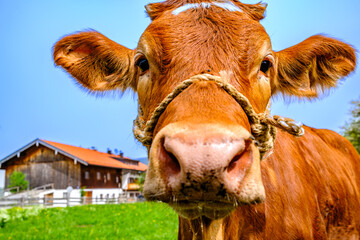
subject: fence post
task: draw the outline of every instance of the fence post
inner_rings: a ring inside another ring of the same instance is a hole
[[[70,194],[67,194],[67,207],[70,207]]]
[[[46,196],[44,194],[43,199],[43,204],[46,209]]]
[[[20,200],[20,204],[21,208],[24,208],[24,202],[25,200],[23,195]]]

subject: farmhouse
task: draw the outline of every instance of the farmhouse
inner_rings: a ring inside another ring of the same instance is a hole
[[[15,171],[20,171],[26,174],[26,180],[29,181],[29,188],[32,189],[52,183],[54,188],[64,190],[70,186],[75,189],[86,187],[88,196],[93,196],[91,189],[107,189],[111,189],[119,191],[138,190],[138,185],[134,183],[135,179],[143,172],[147,169],[147,166],[139,161],[133,160],[123,156],[123,154],[117,155],[102,152],[92,149],[88,149],[40,139],[36,139],[20,149],[0,161],[1,169],[6,169],[6,177],[5,184],[8,185],[11,173]]]

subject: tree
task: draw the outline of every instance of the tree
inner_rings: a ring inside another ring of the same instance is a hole
[[[136,180],[136,182],[139,186],[139,191],[142,192],[143,190],[143,186],[145,181],[146,173],[147,172],[143,172],[143,174],[142,172]]]
[[[26,175],[23,173],[18,171],[14,171],[10,176],[9,181],[8,188],[17,187],[19,187],[19,191],[22,191],[27,189],[29,184],[27,180],[25,180]],[[15,188],[14,190],[11,190],[12,193],[16,192]]]
[[[356,101],[351,101],[352,107],[351,112],[352,118],[351,116],[350,122],[348,122],[342,127],[343,131],[343,136],[349,140],[354,146],[358,152],[359,154],[360,152],[360,100]]]

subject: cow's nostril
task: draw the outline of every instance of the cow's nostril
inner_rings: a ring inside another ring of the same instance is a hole
[[[240,153],[234,156],[234,157],[229,164],[227,168],[227,172],[231,172],[235,167],[238,160],[242,157],[243,153],[244,152]]]
[[[180,165],[178,160],[172,153],[165,150],[169,157],[171,161],[169,162],[169,166],[167,167],[171,168],[171,170],[175,173],[179,173],[181,169]]]
[[[163,138],[162,142],[162,146],[160,152],[160,158],[164,164],[165,168],[169,170],[171,174],[176,174],[180,172],[181,171],[181,167],[179,162],[175,155],[172,152],[168,151],[164,145],[165,140]]]
[[[249,140],[245,140],[245,144],[241,149],[232,159],[228,165],[226,169],[227,173],[231,175],[235,175],[239,173],[239,171],[243,171],[247,166],[248,165],[250,160],[251,160],[251,152],[250,147],[251,143],[251,139]]]

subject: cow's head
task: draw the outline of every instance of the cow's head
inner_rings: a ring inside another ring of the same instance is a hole
[[[132,89],[137,92],[142,112],[141,116],[146,121],[150,119],[153,111],[176,86],[191,76],[205,72],[217,76],[234,87],[247,98],[257,113],[265,112],[272,95],[279,93],[286,95],[309,98],[316,97],[320,92],[336,85],[338,79],[347,75],[354,70],[356,60],[354,50],[348,45],[337,40],[320,35],[311,37],[297,45],[278,52],[272,50],[269,36],[259,22],[263,17],[266,6],[262,4],[250,5],[234,1],[169,0],[163,3],[150,4],[145,7],[152,21],[141,37],[136,49],[132,50],[115,43],[99,33],[94,31],[78,33],[64,37],[55,45],[54,56],[56,64],[60,65],[76,78],[81,85],[93,92]],[[260,202],[266,199],[260,171],[260,156],[259,151],[252,138],[248,117],[233,97],[213,82],[200,81],[193,84],[177,96],[160,116],[153,132],[154,138],[148,150],[150,163],[143,192],[149,200],[160,200],[168,203],[181,215],[188,218],[203,216],[215,219],[227,216],[238,204],[248,204]]]

